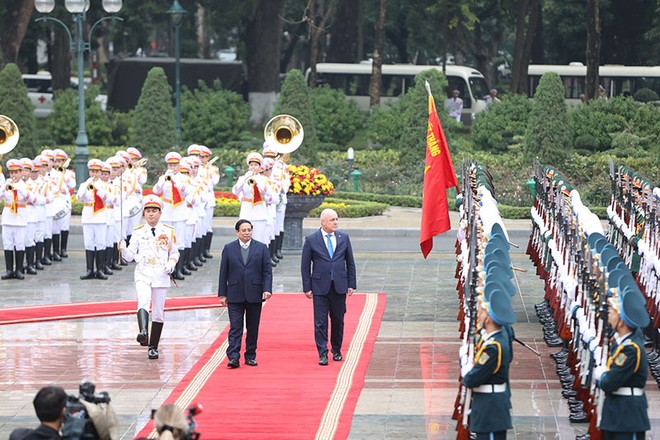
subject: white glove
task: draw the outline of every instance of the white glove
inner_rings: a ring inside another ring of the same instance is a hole
[[[166,273],[170,274],[174,272],[175,264],[174,262],[170,261],[168,261],[165,266],[165,269]]]
[[[461,367],[461,377],[463,377],[463,378],[470,372],[473,367],[474,366],[470,363],[469,363]]]
[[[118,249],[121,251],[127,248],[126,243],[126,242],[123,238],[118,244]]]
[[[469,348],[470,347],[466,344],[467,345],[462,345],[459,350],[459,357],[462,358],[467,355]]]
[[[597,381],[599,381],[601,377],[607,370],[608,369],[604,366],[599,366],[594,369],[593,378]]]

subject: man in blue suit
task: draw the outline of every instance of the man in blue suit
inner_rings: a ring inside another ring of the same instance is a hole
[[[220,304],[228,307],[228,312],[230,323],[227,353],[229,368],[239,368],[239,361],[244,322],[244,315],[247,330],[245,354],[245,364],[249,366],[257,366],[256,355],[258,332],[263,301],[271,298],[272,286],[272,269],[270,257],[267,246],[263,243],[252,239],[252,225],[250,221],[242,219],[236,223],[235,228],[238,239],[225,245],[222,254],[220,268],[218,293]]]
[[[320,217],[322,228],[306,237],[301,258],[301,267],[303,290],[307,298],[313,299],[314,312],[315,340],[319,356],[319,365],[328,365],[328,315],[331,322],[331,333],[330,340],[334,361],[341,361],[343,357],[341,351],[343,339],[344,317],[346,310],[346,295],[351,296],[356,288],[356,271],[350,239],[348,235],[337,230],[338,224],[338,215],[334,210],[324,209]]]

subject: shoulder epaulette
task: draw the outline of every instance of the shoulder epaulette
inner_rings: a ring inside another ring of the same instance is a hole
[[[162,223],[162,225],[168,228],[173,229],[174,229],[174,227],[168,224]]]
[[[134,226],[134,230],[140,229],[141,228],[145,226],[145,224],[141,224],[139,225],[135,227]]]

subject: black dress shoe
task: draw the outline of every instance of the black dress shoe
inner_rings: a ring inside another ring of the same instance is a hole
[[[142,346],[147,346],[148,344],[148,335],[145,329],[143,332],[141,332],[138,334],[136,339],[138,343]]]
[[[591,434],[587,433],[583,435],[579,435],[575,437],[575,440],[590,440],[590,435]]]
[[[238,368],[240,367],[239,360],[237,359],[230,359],[227,365],[229,368],[233,369]],[[247,361],[246,362],[247,364]]]
[[[58,262],[62,261],[62,259],[59,254],[55,253],[53,253],[52,258],[52,260]]]
[[[13,276],[15,279],[24,280],[25,277],[21,271],[17,270],[13,272]]]
[[[328,358],[327,354],[321,354],[319,360],[319,365],[326,366],[328,365]]]
[[[32,266],[27,266],[26,270],[25,268],[25,273],[32,275],[36,275],[37,273],[36,269]]]
[[[246,365],[251,366],[258,366],[258,364],[256,360],[254,359],[246,359],[245,362]]]
[[[151,359],[158,359],[159,357],[159,355],[157,347],[150,346],[148,350],[148,358]]]
[[[101,271],[103,270],[98,270],[97,272],[96,270],[95,277],[96,279],[105,280],[107,280],[108,279],[106,275]]]
[[[343,359],[343,357],[341,353],[339,352],[337,352],[333,354],[333,361],[342,361]]]
[[[582,412],[578,412],[572,413],[569,416],[569,422],[572,423],[587,423],[588,421],[587,415],[583,410]]]

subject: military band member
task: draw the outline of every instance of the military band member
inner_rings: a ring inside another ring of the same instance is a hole
[[[608,298],[609,307],[608,321],[615,335],[610,344],[607,365],[598,367],[594,373],[599,388],[605,392],[605,396],[599,426],[605,440],[617,439],[629,439],[640,440],[645,438],[645,432],[651,428],[648,416],[648,403],[644,389],[648,374],[647,354],[641,329],[649,325],[650,321],[645,300],[632,277],[623,277],[612,297]]]
[[[512,424],[510,412],[510,395],[507,391],[509,368],[511,358],[509,337],[503,332],[503,327],[515,323],[515,316],[511,303],[511,298],[508,292],[499,289],[487,292],[479,300],[477,315],[478,323],[485,333],[476,348],[474,359],[461,358],[463,384],[472,390],[471,412],[469,422],[470,430],[478,440],[491,440],[506,439],[507,430],[512,428]]]
[[[34,201],[27,189],[26,183],[22,180],[23,166],[20,160],[11,159],[6,162],[10,178],[5,181],[0,198],[4,203],[2,214],[2,235],[6,268],[6,273],[0,277],[2,280],[13,279],[25,279],[22,271],[25,254],[25,238],[27,223],[25,208],[27,203]]]
[[[23,273],[33,275],[37,274],[35,263],[35,249],[36,243],[38,215],[37,210],[38,205],[45,206],[45,198],[39,194],[38,182],[33,178],[34,170],[34,162],[28,158],[23,158],[21,161],[23,165],[23,180],[29,193],[33,195],[32,200],[27,201],[25,211],[25,215],[27,222],[25,240],[26,262]]]
[[[41,156],[43,161],[44,177],[48,182],[49,188],[49,193],[52,193],[52,196],[48,198],[46,205],[46,215],[44,235],[44,254],[41,260],[42,264],[46,266],[51,265],[53,260],[52,247],[53,226],[55,211],[55,198],[57,191],[54,181],[51,176],[55,157],[53,151],[49,149],[42,150]]]
[[[76,183],[75,172],[71,169],[65,168],[65,165],[69,158],[66,152],[60,149],[53,150],[54,156],[54,166],[51,171],[52,179],[56,189],[56,194],[57,198],[68,199],[70,208],[70,199],[72,191],[76,189]],[[71,216],[71,209],[69,208],[67,213],[61,218],[54,220],[53,227],[53,258],[57,261],[68,257],[67,250]]]
[[[81,183],[76,196],[78,200],[84,203],[81,219],[86,257],[86,274],[79,278],[84,279],[95,279],[107,280],[107,276],[103,272],[105,260],[106,235],[107,231],[107,216],[105,208],[107,199],[113,197],[108,192],[107,185],[100,179],[103,162],[98,159],[92,159],[87,162],[90,176],[86,181]],[[96,263],[96,270],[93,269]]]
[[[274,181],[279,183],[278,188],[279,193],[274,195],[276,202],[275,233],[275,246],[274,255],[279,260],[283,259],[282,249],[284,233],[284,224],[287,202],[287,195],[290,185],[290,175],[287,168],[287,164],[279,157],[276,150],[264,142],[262,154],[264,158],[273,158],[275,161],[272,168],[272,172],[270,178]]]
[[[192,263],[191,256],[191,250],[194,237],[195,227],[197,220],[197,213],[194,208],[195,202],[195,190],[190,190],[185,198],[185,205],[186,219],[184,236],[179,238],[183,240],[183,251],[180,251],[181,269],[181,273],[186,276],[191,275],[193,271],[198,271],[197,267]],[[179,167],[179,171],[183,178],[184,184],[190,188],[194,187],[191,178],[191,164],[187,158],[182,158]]]
[[[155,359],[159,357],[158,348],[164,321],[164,309],[167,289],[170,285],[170,276],[173,272],[179,259],[179,253],[176,243],[175,229],[170,226],[160,222],[161,215],[164,205],[163,201],[155,195],[149,195],[143,198],[143,208],[145,223],[136,227],[132,233],[132,242],[126,247],[124,240],[120,244],[123,257],[129,261],[136,261],[135,280],[137,295],[137,316],[139,331],[136,340],[143,346],[148,346],[148,359]],[[151,335],[148,337],[149,307],[151,302],[152,324]]]
[[[125,198],[126,203],[124,207],[125,235],[130,235],[135,226],[139,225],[142,218],[142,213],[141,209],[142,203],[142,192],[143,186],[147,181],[147,170],[144,166],[134,164],[142,158],[142,154],[135,147],[129,147],[122,156],[126,161],[122,178],[125,182],[126,193]],[[138,206],[140,211],[135,212]],[[127,237],[127,243],[131,239]]]
[[[185,237],[186,211],[185,197],[188,195],[189,188],[184,182],[184,176],[179,172],[179,168],[182,157],[178,152],[171,152],[166,155],[165,160],[168,168],[165,175],[160,176],[153,188],[153,192],[163,200],[162,221],[174,227],[176,237]],[[174,279],[179,280],[185,279],[181,271],[182,265],[182,259],[180,259],[172,275]],[[177,247],[180,253],[184,250],[184,241],[181,239],[177,241]]]
[[[102,266],[101,270],[104,275],[113,275],[112,269],[113,251],[113,245],[118,242],[119,238],[115,239],[115,228],[116,216],[115,211],[119,212],[119,188],[111,181],[112,166],[106,159],[102,165],[100,179],[105,185],[108,196],[105,201],[106,226],[105,243]],[[116,204],[117,209],[114,208]],[[117,223],[121,220],[119,219]]]
[[[197,156],[189,156],[188,159],[191,164],[191,181],[194,187],[194,199],[193,208],[195,211],[196,220],[194,228],[194,234],[191,245],[191,261],[196,267],[200,267],[207,261],[203,254],[205,244],[204,239],[206,232],[205,226],[206,206],[210,198],[215,197],[209,190],[209,182],[205,181],[200,173],[201,165],[201,159]]]
[[[260,153],[253,152],[248,155],[246,160],[249,170],[243,176],[239,177],[237,182],[232,189],[233,194],[237,195],[241,203],[239,218],[248,220],[252,223],[253,231],[252,238],[265,244],[268,244],[270,240],[270,232],[268,228],[268,222],[269,214],[267,203],[271,203],[273,199],[273,195],[267,178],[261,174],[261,167],[263,159]]]
[[[208,197],[205,206],[205,214],[203,222],[203,231],[204,235],[203,239],[204,247],[202,255],[206,259],[214,258],[210,252],[213,234],[212,220],[214,215],[214,208],[216,204],[215,187],[219,183],[220,175],[218,167],[209,161],[211,154],[211,150],[204,145],[200,145],[200,155],[201,165],[199,171],[200,179],[207,184]]]
[[[36,214],[35,247],[35,260],[34,267],[38,270],[43,270],[44,267],[41,261],[43,257],[44,253],[45,225],[46,219],[46,204],[51,196],[49,183],[44,177],[45,171],[43,165],[44,164],[42,156],[39,155],[34,158],[33,163],[32,179],[35,183],[39,199],[43,199],[43,204],[38,203],[34,206]]]

